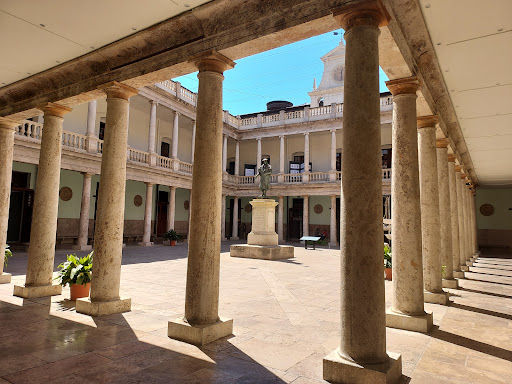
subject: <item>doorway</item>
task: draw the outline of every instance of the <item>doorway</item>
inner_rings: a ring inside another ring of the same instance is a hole
[[[169,206],[169,192],[163,191],[158,191],[157,210],[157,236],[162,236],[167,230],[168,204]]]
[[[8,225],[7,238],[7,243],[28,243],[30,240],[31,223],[34,197],[34,190],[30,190],[30,173],[20,172],[13,171],[12,176],[10,202]]]
[[[288,211],[288,240],[292,241],[300,239],[302,237],[303,223],[303,198],[293,198],[292,203],[292,207]]]

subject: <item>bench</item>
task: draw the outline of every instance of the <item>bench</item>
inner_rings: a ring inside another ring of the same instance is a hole
[[[307,247],[309,241],[313,246],[313,250],[315,250],[315,246],[317,242],[321,240],[321,237],[311,236],[304,236],[300,238],[300,241],[304,241],[305,247],[305,249],[309,249]]]

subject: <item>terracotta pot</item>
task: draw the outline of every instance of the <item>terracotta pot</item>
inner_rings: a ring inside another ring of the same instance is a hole
[[[170,246],[175,246],[176,245],[176,241],[174,240],[170,240]]]
[[[82,298],[87,297],[89,296],[90,288],[91,283],[90,282],[85,285],[73,284],[70,285],[71,296],[71,300],[75,300],[78,298]]]
[[[385,268],[385,278],[386,280],[390,280],[391,282],[392,278],[392,268]]]

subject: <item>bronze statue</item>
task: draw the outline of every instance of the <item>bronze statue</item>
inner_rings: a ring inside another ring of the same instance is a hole
[[[269,190],[270,186],[270,180],[272,172],[272,169],[268,162],[267,158],[263,159],[263,163],[258,170],[258,173],[256,177],[259,176],[260,178],[259,187],[262,193],[261,197],[266,197],[266,192]]]

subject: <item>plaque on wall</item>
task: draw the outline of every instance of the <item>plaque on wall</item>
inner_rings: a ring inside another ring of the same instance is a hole
[[[59,192],[59,194],[60,198],[64,201],[69,201],[72,197],[72,192],[71,188],[67,187],[62,187]]]
[[[314,212],[317,214],[321,214],[323,211],[323,206],[320,204],[318,204],[314,206]]]
[[[494,207],[490,204],[482,204],[480,208],[480,213],[485,216],[491,216],[494,212]]]
[[[140,195],[136,195],[134,198],[134,204],[137,208],[138,207],[142,205],[142,201],[143,201],[141,196]]]
[[[244,208],[246,210],[244,211],[248,213],[252,212],[252,206],[250,204],[246,204]]]
[[[185,210],[189,210],[190,206],[190,204],[189,200],[186,200],[184,203],[184,208]]]

